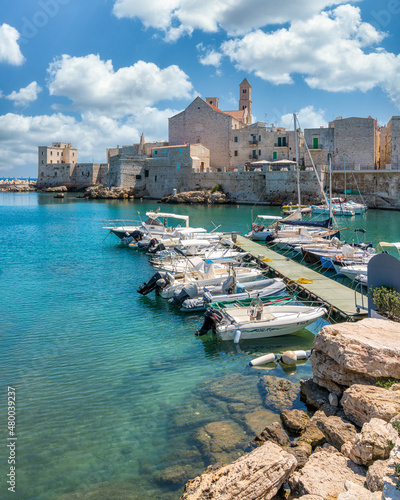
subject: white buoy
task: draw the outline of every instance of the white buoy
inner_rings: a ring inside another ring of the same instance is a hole
[[[236,332],[235,336],[234,341],[235,344],[239,343],[241,335],[241,331],[239,328]]]
[[[284,364],[286,364],[291,365],[296,363],[297,359],[295,352],[288,350],[290,351],[285,351],[282,355],[281,359]]]
[[[252,366],[256,366],[273,362],[275,361],[275,354],[271,353],[270,353],[263,356],[257,358],[249,362],[249,365]]]
[[[297,360],[302,359],[307,359],[308,357],[307,352],[303,350],[297,350],[293,351],[296,356],[297,356]]]

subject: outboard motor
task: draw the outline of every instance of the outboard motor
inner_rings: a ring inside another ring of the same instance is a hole
[[[149,283],[144,283],[144,285],[139,287],[138,292],[143,295],[146,295],[152,291],[156,289],[156,294],[159,294],[161,290],[173,282],[173,277],[169,273],[160,271],[155,273],[153,277],[147,282]]]
[[[144,234],[143,232],[139,230],[135,230],[129,235],[137,242],[141,241],[143,238]]]
[[[223,317],[222,313],[217,309],[211,307],[209,308],[208,308],[204,314],[205,316],[204,322],[200,330],[196,331],[196,336],[201,336],[207,334],[211,328],[214,328],[216,324],[220,323]]]
[[[174,293],[172,297],[169,301],[173,304],[177,305],[180,304],[189,298],[191,299],[198,295],[198,289],[197,284],[194,283],[186,285],[179,291],[174,292]]]
[[[151,249],[157,246],[158,242],[159,241],[155,238],[152,238],[149,242],[146,249],[149,252],[151,252]]]
[[[271,234],[267,235],[265,239],[265,241],[266,243],[273,242],[275,238],[275,234],[274,236],[271,232]]]
[[[165,245],[161,242],[156,246],[152,248],[150,246],[150,242],[149,245],[148,252],[152,254],[154,254],[158,252],[166,249]],[[152,239],[151,241],[153,241]]]

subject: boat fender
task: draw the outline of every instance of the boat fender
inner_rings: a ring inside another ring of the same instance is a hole
[[[298,360],[303,359],[308,359],[307,352],[303,350],[296,350],[292,352],[296,355],[297,359]]]
[[[275,361],[275,354],[271,353],[270,353],[263,356],[256,358],[255,359],[250,361],[249,364],[251,366],[256,366],[264,364],[271,363]]]
[[[281,359],[282,363],[290,365],[295,364],[297,360],[297,356],[295,352],[288,350],[290,351],[285,351],[282,355]]]
[[[239,343],[241,335],[241,330],[239,329],[238,328],[235,334],[234,342],[235,344]]]

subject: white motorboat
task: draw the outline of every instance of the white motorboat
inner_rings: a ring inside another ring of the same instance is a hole
[[[265,226],[269,221],[270,225],[272,221],[277,222],[283,218],[280,216],[258,215],[253,223],[252,223],[250,232],[246,236],[246,237],[257,241],[262,240],[260,241],[265,241],[266,237],[270,235],[275,232],[275,226],[269,226],[267,227]]]
[[[356,276],[361,275],[367,275],[368,269],[368,265],[366,261],[364,264],[359,264],[340,266],[336,264],[333,264],[335,269],[338,274],[341,274],[345,276],[351,280],[354,280]]]
[[[257,297],[277,296],[285,292],[286,286],[282,279],[270,279],[258,280],[246,283],[237,283],[231,282],[225,283],[221,286],[217,287],[206,287],[202,295],[194,298],[186,298],[182,304],[182,310],[188,312],[198,311],[206,309],[208,305],[214,302],[234,301]],[[181,301],[177,296],[175,302]],[[174,297],[169,300],[173,301]]]
[[[346,208],[340,205],[335,205],[333,203],[331,208],[327,205],[315,206],[317,205],[311,205],[311,212],[312,214],[316,214],[329,215],[331,210],[333,215],[336,216],[350,216],[350,217],[355,215],[355,213],[352,209]]]
[[[164,298],[171,298],[175,292],[179,292],[185,286],[189,284],[196,284],[200,293],[204,287],[211,285],[221,285],[232,273],[231,269],[227,267],[215,268],[213,260],[211,263],[204,259],[202,268],[195,271],[179,274],[175,276],[167,272],[159,271],[146,283],[137,290],[139,294],[146,295],[155,289],[157,294]],[[240,266],[235,267],[235,273],[239,282],[246,282],[255,280],[262,276],[262,271],[255,268]]]
[[[165,233],[171,233],[175,229],[168,224],[170,224],[169,219],[183,221],[184,227],[189,228],[189,216],[183,215],[179,215],[170,213],[156,212],[148,211],[150,212],[146,212],[147,219],[143,222],[137,221],[124,221],[118,220],[109,222],[104,228],[115,234],[118,238],[123,239],[132,236],[136,231],[140,231],[144,234],[161,235]]]
[[[261,299],[254,299],[249,307],[231,307],[224,309],[217,309],[210,307],[205,313],[205,320],[203,325],[196,335],[205,335],[211,328],[221,340],[234,340],[234,341],[273,337],[291,334],[296,332],[308,326],[328,312],[324,307],[314,307],[299,305],[271,305],[263,306]]]

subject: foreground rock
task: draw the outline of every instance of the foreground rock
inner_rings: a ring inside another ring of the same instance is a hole
[[[327,450],[323,449],[314,452],[301,470],[294,473],[289,479],[289,485],[296,498],[307,494],[314,495],[318,495],[325,499],[336,499],[338,494],[345,491],[345,481],[348,480],[358,485],[363,486],[365,480],[366,470],[365,468],[355,464],[338,452],[331,448]]]
[[[317,421],[317,425],[324,435],[327,442],[333,446],[340,452],[344,443],[348,442],[352,442],[355,438],[357,434],[357,430],[355,426],[351,423],[339,417],[333,416],[328,417],[323,417]]]
[[[353,385],[344,392],[341,403],[347,417],[360,427],[365,423],[369,422],[373,418],[378,418],[388,422],[400,411],[400,392],[388,390],[380,387],[360,385]]]
[[[188,482],[185,487],[181,500],[256,500],[260,499],[268,500],[274,497],[279,489],[285,482],[296,466],[296,459],[276,445],[270,442],[241,457],[230,465],[209,467],[202,475]]]
[[[309,417],[306,412],[299,410],[285,410],[281,412],[280,417],[283,426],[290,434],[295,435],[299,434],[304,431],[309,420]]]
[[[161,199],[161,203],[174,203],[197,204],[225,204],[233,202],[226,194],[218,191],[213,192],[209,191],[191,191],[189,192],[180,193],[165,197]]]
[[[311,362],[315,382],[331,391],[341,395],[343,389],[353,384],[373,384],[383,377],[390,377],[400,379],[400,324],[395,322],[376,319],[365,319],[357,323],[343,323],[323,327],[314,340]]]
[[[392,425],[380,419],[374,418],[363,426],[361,433],[356,435],[353,443],[348,443],[342,448],[342,452],[355,463],[368,466],[373,464],[377,460],[384,460],[388,458],[391,450],[398,436],[397,432]]]
[[[376,493],[368,491],[367,489],[361,486],[350,481],[345,481],[344,485],[345,489],[345,492],[340,493],[336,500],[382,500],[382,492]]]

